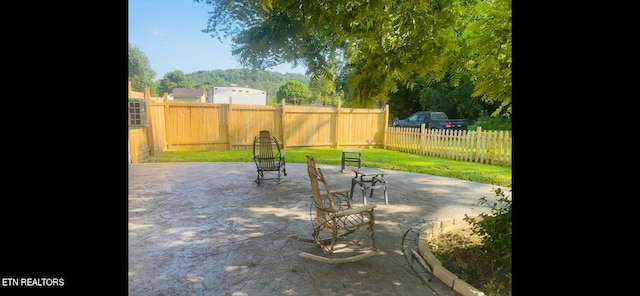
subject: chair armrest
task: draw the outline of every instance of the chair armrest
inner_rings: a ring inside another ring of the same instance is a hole
[[[332,213],[338,212],[345,209],[350,209],[351,205],[349,196],[350,190],[343,190],[339,191],[332,191],[330,198],[327,193],[321,193],[320,196],[321,200],[325,201],[329,198],[332,200],[333,208],[329,208],[328,204],[318,205],[317,203],[315,206],[325,211]]]
[[[338,211],[333,214],[335,216],[345,216],[362,213],[363,212],[372,211],[378,205],[372,204],[368,204],[370,205],[359,206],[361,207],[347,209]]]
[[[332,191],[331,190],[332,195],[335,195],[339,197],[337,198],[343,198],[340,196],[343,196],[348,199],[349,198],[350,190],[351,189],[344,189],[346,190]]]
[[[331,191],[331,195],[338,199],[342,200],[343,199],[347,199],[349,198],[350,190],[348,189],[344,190],[336,191]],[[327,195],[327,193],[321,193],[322,196],[326,197]]]
[[[336,211],[341,211],[339,210],[351,208],[351,200],[349,194],[350,194],[350,190],[346,189],[348,190],[333,191],[331,192],[334,202],[333,202],[336,207]]]

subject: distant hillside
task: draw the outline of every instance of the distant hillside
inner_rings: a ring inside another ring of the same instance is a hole
[[[276,103],[276,94],[280,86],[291,80],[295,80],[300,82],[309,87],[309,83],[310,77],[303,74],[293,73],[282,74],[277,72],[267,71],[257,71],[241,69],[233,69],[229,70],[222,70],[200,71],[184,74],[194,82],[194,88],[209,90],[216,86],[230,86],[234,84],[238,86],[263,90],[267,90],[267,101],[270,103]]]

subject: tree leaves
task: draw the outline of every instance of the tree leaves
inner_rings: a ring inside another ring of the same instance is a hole
[[[308,104],[311,97],[309,92],[306,86],[300,82],[295,80],[291,80],[286,83],[280,87],[277,93],[277,100],[280,101],[283,99],[288,103],[295,105],[301,105]]]
[[[505,0],[327,0],[323,1],[313,0],[298,1],[282,0],[206,0],[213,7],[207,29],[202,31],[216,35],[218,31],[233,37],[236,44],[232,53],[239,57],[243,65],[261,69],[286,62],[305,65],[308,70],[307,74],[321,73],[330,69],[334,54],[340,53],[345,66],[336,68],[345,70],[347,82],[346,100],[354,107],[369,107],[388,100],[389,94],[398,90],[398,84],[411,85],[410,79],[415,75],[423,77],[426,81],[435,82],[442,80],[449,73],[460,73],[467,71],[475,84],[473,95],[489,103],[501,103],[496,114],[506,110],[509,115],[511,108],[511,0]]]
[[[137,47],[133,47],[129,42],[128,47],[128,80],[131,81],[132,89],[140,91],[144,90],[147,86],[151,88],[154,84],[153,85],[153,80],[157,74],[156,72],[151,69],[149,61],[142,51],[140,51]]]

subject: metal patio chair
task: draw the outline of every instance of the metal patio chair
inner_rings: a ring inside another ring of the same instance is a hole
[[[285,151],[281,151],[281,147],[275,137],[272,136],[268,130],[263,130],[254,138],[253,147],[253,154],[252,158],[256,165],[257,175],[255,182],[259,184],[262,180],[277,179],[280,183],[282,175],[287,176],[286,170]],[[265,173],[272,173],[278,176],[271,178],[265,178]]]

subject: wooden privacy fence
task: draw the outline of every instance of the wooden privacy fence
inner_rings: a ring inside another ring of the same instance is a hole
[[[441,131],[435,130],[388,127],[389,108],[379,109],[362,109],[342,108],[340,101],[336,107],[287,106],[283,100],[281,106],[247,105],[234,105],[231,97],[228,104],[217,104],[168,100],[168,94],[161,98],[151,97],[147,88],[144,93],[132,91],[129,83],[129,98],[143,98],[146,104],[148,126],[144,128],[130,129],[128,141],[129,163],[135,163],[166,150],[243,150],[252,149],[253,140],[260,130],[269,130],[285,148],[305,148],[318,147],[341,148],[382,148],[410,153],[478,163],[506,166],[512,166],[512,140],[509,132],[499,131],[483,131],[480,126],[474,131]]]
[[[445,130],[408,128],[400,127],[389,127],[387,131],[385,142],[385,149],[395,150],[409,153],[439,157],[455,160],[505,166],[512,166],[512,140],[509,131],[483,131],[480,126],[474,131],[465,131]]]
[[[245,105],[235,105],[231,97],[228,104],[217,104],[168,100],[167,94],[162,98],[151,98],[147,88],[144,93],[132,91],[129,83],[129,98],[144,98],[146,103],[148,127],[129,130],[129,142],[130,162],[134,163],[160,152],[168,150],[233,150],[252,149],[253,140],[260,130],[269,130],[284,147],[377,148],[383,148],[384,134],[388,121],[388,106],[383,109],[364,109],[342,108],[340,101],[336,107],[287,106],[283,100],[281,106]]]

